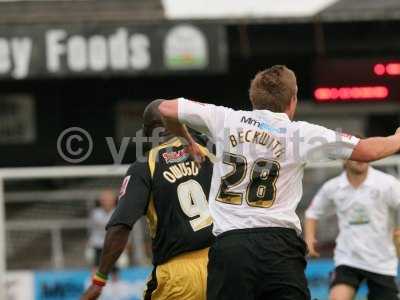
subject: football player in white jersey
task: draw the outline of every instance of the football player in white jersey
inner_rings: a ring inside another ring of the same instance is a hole
[[[345,171],[341,175],[326,182],[318,192],[306,212],[305,231],[305,239],[308,245],[310,256],[316,257],[320,256],[315,247],[318,220],[328,215],[337,213],[339,225],[339,234],[337,238],[334,257],[335,265],[335,270],[332,274],[330,300],[352,300],[361,282],[366,280],[369,291],[368,300],[398,300],[398,291],[395,279],[397,273],[398,263],[395,246],[393,242],[393,234],[397,229],[397,217],[400,206],[400,182],[395,178],[371,167],[366,163],[361,163],[348,160],[345,164]]]
[[[294,72],[283,66],[274,66],[256,74],[250,85],[250,99],[253,107],[253,111],[238,111],[224,107],[190,101],[183,98],[163,101],[159,107],[165,123],[171,132],[186,139],[190,153],[194,156],[202,154],[187,130],[186,125],[209,136],[216,144],[216,161],[214,165],[212,183],[209,198],[210,212],[214,221],[213,232],[217,238],[209,253],[207,297],[211,300],[236,299],[282,299],[301,300],[310,298],[304,271],[306,264],[305,256],[306,246],[302,238],[300,222],[295,210],[302,196],[302,180],[304,168],[307,162],[324,159],[351,159],[359,161],[372,161],[391,155],[400,149],[400,129],[396,135],[384,138],[373,138],[362,140],[352,136],[340,134],[326,128],[305,122],[296,122],[292,121],[297,106],[297,84]]]

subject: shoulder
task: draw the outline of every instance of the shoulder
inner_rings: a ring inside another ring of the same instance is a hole
[[[202,102],[180,97],[182,98],[178,98],[178,102],[182,107],[186,106],[191,108],[191,106],[196,106],[199,108],[201,107],[210,109],[214,110],[225,111],[236,111],[233,109],[228,107],[212,104],[214,103],[208,103]]]
[[[313,131],[318,131],[325,130],[326,128],[326,127],[312,123],[304,121],[292,121],[291,124],[293,128],[304,131],[310,130]]]
[[[235,110],[231,108],[223,106],[221,106],[213,105],[212,109],[211,109],[213,117],[213,118],[219,122],[223,121],[224,122],[229,122],[232,118],[235,119],[239,118],[240,114],[241,116],[241,111]]]
[[[171,147],[178,147],[182,145],[180,138],[176,137],[171,137],[171,138],[167,140],[159,145],[152,148],[148,153],[148,157],[150,160],[150,156],[153,154],[159,153],[160,151],[160,150]]]
[[[170,148],[179,147],[183,145],[181,141],[178,137],[174,137],[157,146],[152,148],[147,154],[147,162],[149,166],[155,165],[158,161],[158,157],[160,153]]]
[[[321,190],[332,193],[338,190],[338,186],[339,186],[343,179],[343,173],[340,175],[332,178],[327,181],[322,185]]]
[[[377,184],[381,186],[384,185],[388,187],[396,186],[400,185],[400,181],[395,177],[394,176],[384,172],[371,167],[371,169],[370,169],[374,177]]]
[[[147,154],[145,158],[139,159],[133,163],[129,166],[126,174],[129,175],[137,175],[139,171],[140,172],[141,172],[147,168],[148,168],[148,158]]]
[[[127,168],[127,173],[130,174],[134,173],[136,169],[137,169],[144,165],[144,162],[141,162],[138,160],[129,165],[128,170]]]
[[[172,148],[173,149],[179,148],[183,145],[182,141],[178,138],[174,137],[170,139],[161,144],[160,145],[153,148],[148,152],[147,159],[147,167],[152,177],[154,173],[157,166],[161,159],[161,156],[164,160],[168,159],[168,153],[166,152],[170,152]]]
[[[208,107],[212,109],[216,109],[220,111],[226,111],[233,112],[238,111],[231,108],[225,106],[213,104],[214,103],[209,103],[195,102],[194,100],[194,103],[197,103],[203,106]],[[191,101],[190,99],[189,101]]]

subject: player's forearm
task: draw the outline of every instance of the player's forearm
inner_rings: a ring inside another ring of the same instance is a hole
[[[126,246],[129,236],[130,230],[127,226],[123,225],[117,225],[109,228],[106,234],[99,267],[99,272],[106,275],[110,273],[115,264],[123,252]]]
[[[317,225],[318,221],[315,219],[310,218],[306,218],[305,220],[304,229],[304,239],[307,241],[314,241],[316,236]]]
[[[182,124],[176,119],[172,117],[163,115],[162,117],[164,125],[167,130],[167,131],[176,136],[184,138],[189,145],[195,143],[194,139],[193,138],[189,132],[186,126]]]
[[[393,135],[388,137],[382,138],[377,137],[375,138],[367,139],[369,146],[376,149],[375,151],[376,151],[374,160],[378,160],[389,156],[394,154],[400,150],[400,135]]]
[[[176,136],[184,138],[189,145],[192,144],[196,143],[195,142],[193,138],[189,132],[186,126],[174,120],[166,119],[164,119],[164,122],[166,127],[168,131]]]
[[[400,257],[400,228],[396,228],[394,232],[394,234],[393,239],[396,250],[396,252],[399,259]]]
[[[369,162],[374,161],[385,158],[394,154],[400,150],[400,134],[396,134],[391,136],[385,137],[375,137],[361,140],[354,150],[352,154],[351,159],[357,161]]]

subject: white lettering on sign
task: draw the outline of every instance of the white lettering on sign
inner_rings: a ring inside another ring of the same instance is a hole
[[[51,72],[57,72],[62,71],[63,66],[74,72],[95,71],[93,72],[103,71],[108,69],[113,70],[143,70],[149,67],[151,63],[150,46],[150,40],[146,35],[138,33],[130,35],[127,30],[123,28],[119,28],[113,34],[106,36],[97,34],[87,37],[80,35],[74,35],[68,36],[65,30],[50,30],[46,32],[47,69]]]
[[[11,47],[13,56],[14,64],[13,77],[18,78],[23,78],[27,76],[29,71],[29,66],[32,53],[32,40],[28,38],[13,38],[11,41]]]
[[[128,66],[129,62],[128,55],[129,57],[128,50],[128,33],[126,29],[119,28],[116,33],[109,38],[110,61],[110,65],[112,69],[117,70],[122,70]]]
[[[8,39],[4,38],[0,38],[0,74],[5,74],[9,73],[13,78],[20,79],[27,77],[32,54],[32,40],[27,37],[16,37]]]
[[[106,69],[107,67],[108,62],[107,57],[107,42],[106,40],[103,36],[98,35],[91,37],[89,40],[89,51],[92,55],[89,56],[89,64],[93,70],[98,71],[102,71]]]
[[[151,58],[150,60],[150,55],[149,51],[150,43],[148,37],[142,34],[135,34],[137,35],[133,35],[130,39],[131,57],[131,65],[134,69],[143,70],[141,69],[146,69],[150,64]]]
[[[85,71],[83,70],[87,69],[88,64],[87,59],[88,61],[87,52],[87,45],[84,37],[76,35],[70,38],[67,44],[67,61],[69,69],[76,72]]]
[[[58,71],[61,67],[59,57],[64,54],[65,54],[66,50],[65,51],[65,46],[60,43],[67,35],[66,30],[49,30],[46,35],[46,51],[47,67],[49,71],[54,72]]]
[[[6,39],[0,38],[0,73],[7,73],[10,71],[12,63],[11,64],[10,51],[11,53],[10,48],[8,42]]]

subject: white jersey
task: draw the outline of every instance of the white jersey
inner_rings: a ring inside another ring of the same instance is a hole
[[[350,184],[345,173],[326,182],[318,192],[306,213],[306,218],[319,219],[330,214],[337,214],[339,225],[339,234],[337,238],[334,257],[335,265],[346,265],[384,275],[396,276],[397,270],[397,258],[393,238],[393,231],[397,222],[397,215],[400,204],[400,182],[393,177],[370,167],[365,181],[356,189]]]
[[[305,164],[311,160],[334,159],[347,159],[351,154],[354,147],[358,142],[357,138],[346,135],[340,136],[335,132],[326,128],[304,122],[291,122],[286,114],[272,112],[267,110],[237,111],[224,107],[190,101],[180,98],[178,102],[178,117],[181,122],[194,129],[207,134],[216,146],[216,154],[217,160],[214,165],[209,201],[210,212],[214,222],[213,233],[218,235],[226,231],[237,229],[265,227],[277,227],[292,228],[301,234],[301,225],[295,210],[302,196],[302,181]]]

